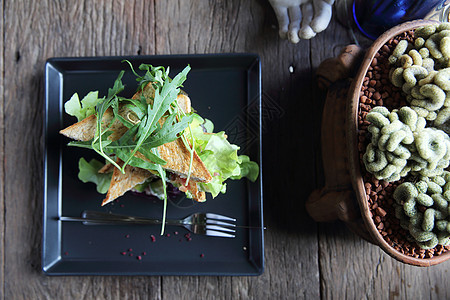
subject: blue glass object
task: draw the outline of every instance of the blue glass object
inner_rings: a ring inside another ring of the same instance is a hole
[[[445,0],[355,0],[352,7],[354,20],[357,26],[361,32],[371,39],[375,39],[385,31],[399,24],[404,22],[418,19],[422,19],[435,9],[441,9],[445,2]]]

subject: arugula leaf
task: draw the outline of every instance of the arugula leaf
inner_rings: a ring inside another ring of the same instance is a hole
[[[157,164],[163,165],[167,164],[167,162],[161,158],[160,159],[159,155],[155,154],[151,151],[153,148],[145,149],[147,148],[141,147],[139,151],[142,154],[149,160]]]
[[[68,146],[74,146],[78,147],[83,148],[94,150],[93,146],[91,141],[72,141],[68,143]],[[111,144],[111,141],[109,140],[103,140],[102,143],[103,143],[102,147],[104,148]]]
[[[112,153],[118,156],[123,161],[129,158],[134,141],[133,140],[137,130],[140,124],[136,124],[131,128],[118,140],[112,143],[108,146],[108,150]],[[156,170],[156,167],[154,163],[161,164],[166,164],[167,162],[163,160],[158,156],[157,156],[152,153],[150,155],[146,155],[147,153],[141,153],[146,157],[153,162],[147,162],[141,159],[136,157],[132,157],[128,164],[133,166],[148,169]],[[140,151],[145,152],[146,149],[141,148]]]
[[[159,164],[147,161],[135,156],[132,156],[129,162],[129,165],[145,169],[157,171],[158,169]],[[128,158],[129,158],[129,151],[123,150],[124,149],[119,149],[114,153],[123,161]],[[166,163],[164,160],[160,160],[165,164]],[[155,155],[155,158],[159,158],[159,156]]]
[[[143,143],[153,132],[159,126],[158,122],[163,115],[169,110],[171,103],[175,101],[179,92],[179,86],[186,80],[186,76],[190,69],[189,65],[170,82],[165,81],[160,92],[158,87],[155,91],[155,97],[152,105],[148,104],[147,115],[141,120],[138,131],[136,135],[137,141],[136,146],[131,153],[129,158],[123,163],[122,171],[139,149]]]
[[[173,141],[177,139],[179,134],[188,127],[189,123],[192,121],[193,117],[192,115],[183,117],[180,122],[174,122],[176,115],[172,113],[166,120],[160,130],[156,131],[154,135],[148,138],[142,145],[144,147],[154,148]]]
[[[108,98],[111,98],[115,96],[124,90],[125,86],[123,84],[121,80],[125,72],[123,69],[119,74],[117,79],[115,80],[113,88],[109,88],[108,91]]]
[[[138,119],[142,119],[145,114],[147,110],[147,105],[148,105],[146,100],[145,97],[144,97],[139,100],[132,99],[128,99],[129,102],[131,102],[131,104],[127,104],[127,107],[135,113]]]
[[[166,214],[167,208],[167,196],[166,179],[165,181],[166,175],[165,170],[160,166],[162,165],[158,165],[157,164],[158,168],[157,170],[162,180],[163,189],[164,195],[164,199],[163,210],[162,219],[161,234],[162,236],[164,234],[166,219],[167,212]],[[153,147],[152,151],[156,156],[157,154],[157,149]]]
[[[133,123],[127,119],[120,115],[119,110],[119,101],[114,101],[113,103],[112,101],[111,107],[113,108],[113,112],[114,114],[120,121],[124,125],[128,128],[129,128],[133,127],[134,123]]]
[[[155,89],[162,87],[166,80],[171,79],[168,77],[170,69],[165,70],[165,68],[161,66],[157,67],[147,64],[142,64],[139,66],[139,70],[147,72],[143,75],[145,76],[140,76],[134,69],[130,61],[126,60],[121,61],[123,62],[127,62],[129,65],[132,71],[137,78],[136,79],[139,83],[139,89],[143,90],[142,89],[149,83],[156,85]]]
[[[108,89],[108,97],[96,105],[96,109],[97,125],[95,135],[92,141],[92,148],[98,153],[120,170],[124,174],[124,167],[123,169],[113,160],[104,152],[103,144],[102,139],[103,138],[102,129],[103,116],[108,109],[113,103],[118,101],[118,97],[116,95],[121,92],[125,88],[121,80],[124,74],[124,71],[121,71],[115,81],[113,88]],[[115,116],[108,126],[108,128],[112,125],[116,118]],[[117,103],[113,105],[118,105]]]

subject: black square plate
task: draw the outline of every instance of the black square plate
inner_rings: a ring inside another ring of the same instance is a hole
[[[166,235],[160,236],[160,226],[118,225],[102,225],[88,226],[78,222],[62,222],[57,219],[61,216],[79,216],[83,210],[110,211],[121,214],[162,218],[162,201],[140,197],[130,192],[104,207],[100,206],[103,196],[97,193],[94,184],[84,184],[77,178],[79,157],[92,158],[96,155],[80,148],[66,146],[69,140],[59,134],[59,130],[77,121],[64,113],[63,103],[76,91],[82,98],[91,90],[99,90],[99,95],[105,96],[121,69],[129,70],[128,65],[121,60],[128,59],[136,69],[142,63],[170,67],[172,77],[189,64],[192,68],[182,89],[189,94],[193,106],[200,115],[213,121],[215,125],[215,132],[225,130],[231,142],[241,146],[240,154],[247,154],[261,166],[261,73],[259,56],[252,54],[221,54],[215,55],[138,56],[130,57],[70,58],[52,58],[47,61],[45,73],[46,90],[45,113],[46,146],[45,153],[45,178],[43,228],[42,270],[49,275],[260,275],[264,268],[264,256],[262,208],[262,184],[261,171],[257,182],[251,183],[246,179],[227,182],[227,193],[203,203],[195,203],[185,198],[169,200],[167,218],[180,218],[197,211],[212,212],[235,217],[243,228],[238,228],[235,239],[189,235],[185,229],[176,227],[166,227]],[[136,89],[137,84],[131,71],[127,71],[123,79],[126,88],[122,95],[130,97]]]

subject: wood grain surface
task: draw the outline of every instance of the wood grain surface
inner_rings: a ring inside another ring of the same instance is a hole
[[[0,169],[0,236],[1,240],[0,277],[3,283],[0,292],[1,299],[450,299],[449,262],[428,268],[411,267],[395,261],[375,246],[354,235],[341,223],[317,224],[307,215],[304,204],[310,192],[324,183],[320,154],[320,123],[325,94],[317,86],[313,72],[324,58],[335,56],[343,46],[353,42],[350,32],[333,19],[328,29],[311,40],[303,40],[294,46],[278,38],[276,18],[268,2],[264,0],[222,0],[210,1],[161,0],[33,1],[2,1],[0,8],[3,18],[0,28],[2,35],[0,51],[0,92],[2,96],[0,103],[0,153],[2,165]],[[40,256],[41,251],[43,192],[43,140],[44,64],[49,57],[81,56],[175,54],[192,53],[222,53],[227,52],[257,52],[262,59],[263,89],[263,158],[266,268],[263,275],[256,277],[158,277],[74,276],[48,277],[42,274]],[[367,44],[367,40],[357,35],[360,41]]]

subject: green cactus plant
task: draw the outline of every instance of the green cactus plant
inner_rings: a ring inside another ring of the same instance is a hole
[[[413,44],[404,39],[398,43],[388,60],[392,66],[389,75],[391,83],[402,90],[410,106],[389,112],[385,107],[376,107],[365,117],[370,123],[368,130],[371,136],[371,140],[362,158],[367,171],[373,174],[375,178],[387,181],[396,181],[403,177],[407,179],[395,189],[393,193],[395,213],[400,222],[400,226],[409,232],[409,238],[424,249],[430,249],[440,245],[445,246],[450,245],[450,174],[447,170],[450,159],[450,80],[450,22],[421,27],[415,30],[415,38]]]
[[[445,246],[450,245],[450,172],[444,171],[439,175],[431,177],[423,176],[413,177],[411,181],[407,181],[399,185],[395,190],[393,195],[395,202],[395,215],[400,221],[400,226],[409,232],[412,238],[422,249],[430,249],[440,245]]]
[[[431,125],[450,133],[450,114],[450,23],[442,23],[438,25],[430,25],[419,28],[415,30],[415,39],[413,43],[403,40],[399,42],[389,58],[389,62],[393,65],[390,72],[390,79],[394,86],[400,87],[407,96],[407,100],[410,104],[411,108],[415,110],[420,116],[425,118]]]
[[[403,107],[397,110],[390,112],[386,107],[379,106],[372,109],[366,116],[366,120],[370,122],[368,129],[371,135],[371,142],[369,143],[363,156],[363,160],[366,170],[375,176],[378,180],[384,180],[389,182],[396,181],[410,173],[426,176],[431,176],[438,175],[444,171],[444,168],[448,167],[450,159],[450,139],[445,132],[432,128],[425,128],[426,122],[424,118],[419,116],[414,110],[409,107]]]

